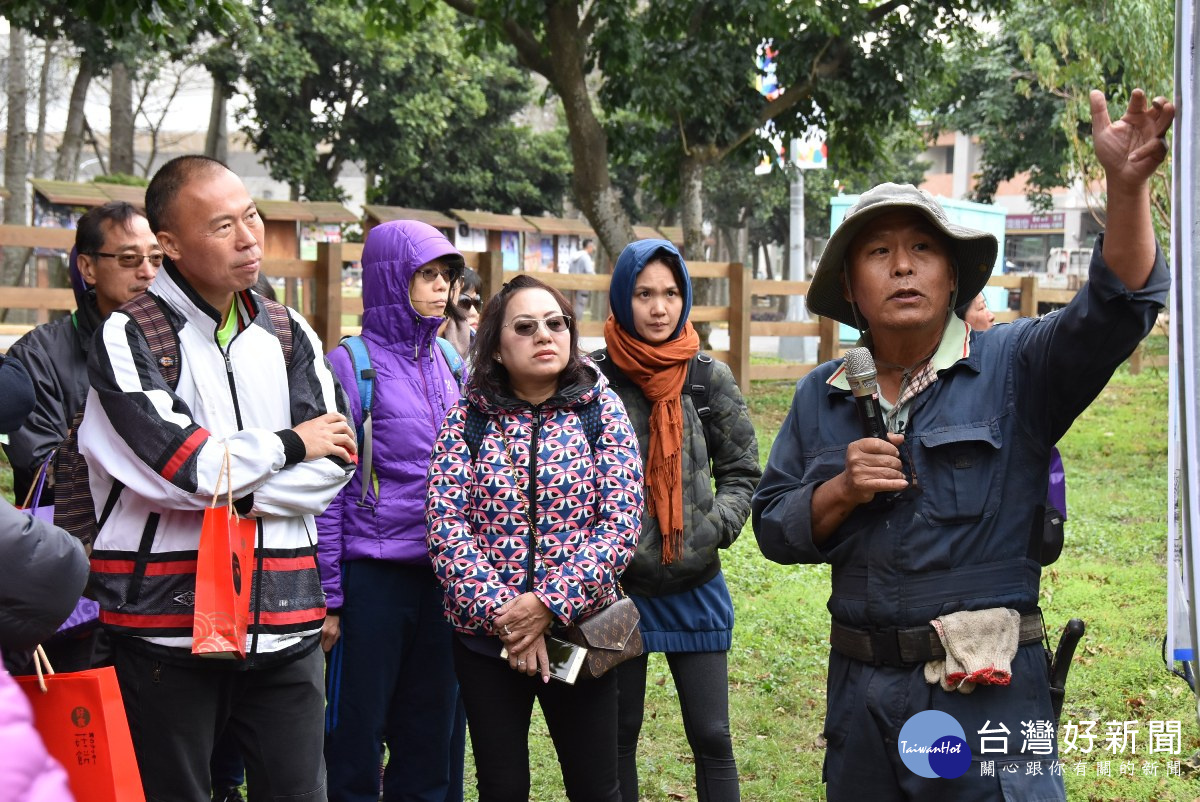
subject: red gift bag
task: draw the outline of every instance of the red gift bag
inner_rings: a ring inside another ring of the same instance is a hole
[[[61,674],[41,674],[41,663],[35,658],[39,671],[38,676],[14,677],[28,698],[33,711],[34,723],[48,751],[66,769],[72,794],[77,802],[144,802],[145,798],[115,669],[111,667]]]
[[[254,544],[257,527],[255,520],[240,518],[233,506],[229,454],[226,450],[222,471],[227,487],[227,505],[223,508],[216,506],[219,491],[220,477],[211,505],[205,511],[197,558],[192,654],[230,658],[245,658],[254,554]]]

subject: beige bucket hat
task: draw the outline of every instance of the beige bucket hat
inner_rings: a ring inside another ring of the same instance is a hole
[[[849,210],[829,241],[821,257],[806,300],[809,311],[814,314],[835,319],[848,325],[859,327],[852,305],[844,299],[842,278],[847,250],[857,235],[873,220],[883,214],[900,209],[910,209],[921,214],[947,237],[958,276],[957,298],[965,302],[975,298],[987,283],[996,260],[998,249],[997,239],[990,233],[957,225],[949,221],[943,208],[929,193],[910,184],[883,183],[862,194],[858,200]]]

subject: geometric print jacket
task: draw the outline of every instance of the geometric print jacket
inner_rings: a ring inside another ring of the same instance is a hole
[[[588,362],[595,381],[565,388],[538,406],[508,398],[485,398],[473,387],[448,413],[434,448],[430,465],[426,509],[427,541],[434,570],[445,592],[445,617],[458,631],[478,635],[497,634],[491,623],[501,606],[522,593],[532,590],[562,626],[615,602],[618,580],[635,552],[643,506],[642,465],[637,441],[622,403],[603,376]],[[476,458],[472,461],[464,435],[468,403],[474,403],[488,419]],[[577,412],[594,397],[601,406],[602,434],[592,448]]]

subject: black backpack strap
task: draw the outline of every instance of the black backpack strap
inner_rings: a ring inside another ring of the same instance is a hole
[[[713,368],[713,358],[707,353],[700,351],[690,361],[685,382],[685,391],[691,395],[697,412],[702,421],[706,423],[712,412],[710,405],[711,391],[711,383]]]
[[[260,300],[269,316],[276,336],[280,343],[285,360],[285,364],[290,368],[294,349],[293,333],[290,316],[285,306],[268,298],[260,296]]]
[[[585,434],[594,456],[599,442],[603,434],[602,406],[598,395],[581,407],[578,411]]]
[[[121,310],[129,314],[138,325],[146,339],[160,373],[172,390],[177,386],[180,372],[180,350],[178,336],[158,298],[150,292],[144,292],[122,306]]]

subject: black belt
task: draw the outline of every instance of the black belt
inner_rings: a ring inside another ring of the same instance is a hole
[[[830,643],[834,650],[850,658],[875,665],[903,667],[945,658],[946,653],[936,632],[932,625],[904,628],[895,627],[875,629],[860,629],[844,625],[833,619],[831,623]],[[1040,642],[1045,636],[1040,608],[1034,612],[1022,614],[1020,619],[1019,644],[1023,645]]]

